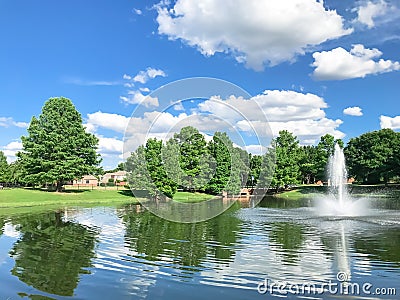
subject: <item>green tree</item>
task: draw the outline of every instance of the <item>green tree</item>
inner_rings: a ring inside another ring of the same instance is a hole
[[[0,151],[0,183],[8,183],[10,180],[10,167],[7,161],[6,157],[2,151]]]
[[[300,148],[299,165],[302,179],[302,183],[308,184],[315,183],[316,178],[318,174],[320,174],[321,163],[322,157],[322,152],[317,147],[313,146],[304,146]]]
[[[358,137],[350,139],[350,140],[345,149],[345,153],[349,170],[349,175],[353,176],[359,181],[371,183],[379,183],[382,178],[386,184],[391,178],[400,174],[400,134],[390,129],[383,129],[381,130],[365,133]]]
[[[130,157],[126,160],[125,166],[127,173],[127,178],[130,188],[139,191],[147,191],[149,194],[154,195],[156,194],[156,187],[147,169],[146,154],[146,150],[145,146],[141,145],[137,149],[136,151],[131,153]]]
[[[176,144],[179,145],[180,155],[180,166],[184,173],[181,179],[181,183],[183,187],[189,190],[203,189],[205,184],[209,179],[209,174],[211,173],[210,166],[207,166],[208,153],[207,144],[204,137],[196,128],[189,126],[182,128],[179,133],[175,133],[174,137]]]
[[[269,188],[270,184],[272,184],[276,167],[276,141],[272,139],[271,145],[267,150],[265,154],[262,157],[262,159],[260,169],[260,173],[257,182],[256,188],[259,189],[264,189],[264,190]]]
[[[214,175],[211,179],[207,185],[207,191],[213,194],[218,194],[222,192],[226,187],[228,183],[231,173],[232,163],[232,159],[231,155],[233,147],[233,143],[232,142],[226,133],[219,132],[215,132],[212,139],[208,144],[208,148],[211,155],[215,161],[215,171]]]
[[[82,124],[82,119],[80,114],[69,99],[61,97],[57,98],[50,98],[43,106],[41,115],[37,118],[33,116],[28,129],[28,135],[21,138],[23,146],[23,151],[18,154],[22,164],[26,172],[26,180],[32,184],[55,183],[58,191],[62,191],[62,187],[65,181],[69,181],[94,172],[100,161],[99,156],[96,152],[98,140],[94,135],[86,132]]]
[[[161,140],[154,139],[150,139],[146,142],[145,157],[146,164],[149,175],[156,188],[157,195],[160,192],[168,197],[172,198],[176,192],[177,188],[177,183],[170,178],[168,176],[165,169],[164,163],[162,159],[162,149],[163,145]]]
[[[250,165],[249,166],[249,174],[247,180],[247,186],[255,186],[257,183],[258,179],[260,176],[261,169],[263,158],[262,156],[258,155],[253,155],[249,154]]]
[[[23,167],[21,164],[21,160],[16,160],[9,165],[10,173],[10,182],[14,184],[14,185],[18,184],[25,183],[25,179],[24,181],[25,176],[25,172]]]
[[[301,176],[299,166],[299,143],[296,137],[291,133],[285,130],[279,132],[279,136],[275,139],[276,165],[275,172],[271,184],[273,186],[278,190],[286,185],[298,183],[300,176]]]

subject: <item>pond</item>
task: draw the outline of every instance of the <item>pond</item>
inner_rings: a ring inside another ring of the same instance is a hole
[[[183,224],[166,221],[157,217],[137,206],[82,208],[67,208],[34,213],[0,216],[0,299],[144,299],[267,299],[277,297],[298,298],[352,298],[347,294],[356,295],[356,286],[361,289],[355,298],[378,299],[400,299],[400,214],[399,199],[377,199],[369,214],[361,217],[321,217],[314,214],[310,199],[285,201],[266,197],[256,208],[248,208],[246,203],[237,203],[222,215],[208,221],[194,224]],[[331,283],[333,288],[328,290],[327,283]],[[398,295],[388,295],[394,291]]]

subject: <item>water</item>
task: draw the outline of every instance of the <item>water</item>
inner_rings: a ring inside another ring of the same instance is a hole
[[[345,161],[345,156],[343,151],[338,144],[335,144],[334,154],[329,158],[328,165],[328,177],[329,193],[326,195],[318,197],[318,198],[315,204],[317,208],[317,214],[324,216],[362,216],[369,213],[369,198],[356,199],[351,197],[348,192],[347,183],[348,176]]]
[[[286,282],[292,284],[310,283],[319,286],[330,281],[338,283],[336,276],[340,271],[353,283],[370,283],[375,287],[397,287],[397,296],[382,297],[363,295],[354,298],[381,299],[398,299],[400,294],[400,214],[399,199],[376,199],[375,204],[366,216],[319,216],[312,205],[312,198],[299,201],[288,201],[265,198],[257,208],[245,208],[247,203],[237,204],[227,212],[211,220],[195,224],[180,224],[163,220],[135,206],[84,208],[67,208],[36,213],[0,216],[0,299],[138,299],[269,299],[275,295],[290,298],[297,298],[292,294],[261,294],[256,290],[262,282]],[[324,295],[303,295],[310,299],[343,298],[347,299],[351,296],[323,294]]]

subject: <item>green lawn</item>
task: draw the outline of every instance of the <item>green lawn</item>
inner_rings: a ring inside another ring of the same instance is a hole
[[[349,193],[354,197],[368,197],[393,198],[400,199],[400,185],[396,184],[391,184],[387,186],[382,184],[372,185],[361,185],[351,184],[347,186],[347,188]],[[292,190],[276,194],[273,196],[280,198],[284,198],[291,199],[295,200],[320,194],[324,194],[328,193],[328,188],[330,188],[326,186],[306,185],[301,185],[296,188]]]
[[[279,193],[274,195],[275,197],[296,200],[300,199],[323,193],[326,193],[326,187],[313,185],[302,185],[292,190]]]
[[[202,193],[178,192],[176,192],[176,193],[173,198],[173,200],[178,202],[187,203],[199,202],[211,199],[216,196]]]
[[[0,209],[23,207],[46,206],[81,205],[103,205],[132,203],[136,204],[139,203],[132,195],[131,191],[123,189],[122,190],[108,189],[68,190],[62,193],[50,192],[44,190],[27,188],[17,188],[13,189],[8,189],[0,190]],[[202,193],[177,192],[172,200],[184,203],[188,203],[199,202],[211,199],[214,196]]]
[[[15,207],[37,206],[52,205],[68,205],[91,204],[110,204],[137,203],[137,201],[132,195],[131,190],[90,190],[68,191],[63,193],[51,192],[35,189],[24,189],[8,189],[0,190],[0,208]]]

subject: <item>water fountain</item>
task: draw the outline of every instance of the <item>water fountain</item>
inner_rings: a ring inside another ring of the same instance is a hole
[[[317,199],[316,206],[318,214],[328,216],[359,216],[367,214],[367,199],[364,198],[360,199],[355,199],[350,196],[347,189],[347,172],[344,153],[342,148],[336,143],[333,155],[329,158],[328,165],[328,185],[329,193],[323,197]]]
[[[348,204],[349,200],[346,184],[347,180],[347,172],[345,162],[345,157],[343,151],[338,144],[336,143],[333,155],[329,158],[328,167],[330,193],[336,195],[338,201],[338,205],[341,210]]]

